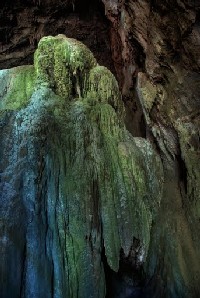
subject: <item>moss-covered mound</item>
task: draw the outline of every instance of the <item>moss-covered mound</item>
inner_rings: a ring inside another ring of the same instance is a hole
[[[6,194],[12,201],[18,199],[21,203],[24,214],[23,233],[24,244],[26,248],[25,260],[21,261],[20,254],[23,254],[24,245],[15,260],[17,270],[24,274],[18,274],[15,292],[24,293],[25,297],[105,297],[104,271],[101,256],[104,247],[108,265],[114,270],[118,271],[121,248],[127,256],[136,237],[140,242],[139,262],[144,262],[148,252],[152,222],[156,215],[161,198],[163,176],[161,162],[148,141],[138,138],[133,138],[126,129],[123,122],[124,110],[117,82],[111,72],[104,67],[98,65],[90,50],[78,41],[60,35],[56,37],[46,37],[41,40],[36,51],[34,66],[20,67],[0,72],[1,88],[1,119],[3,127],[9,123],[9,136],[2,134],[1,149],[4,154],[9,150],[9,156],[5,163],[1,154],[2,170],[10,186]],[[6,259],[13,254],[13,250],[7,247]],[[7,282],[4,287],[11,297],[15,297],[10,291]],[[15,218],[10,224],[14,230],[18,219]],[[3,218],[4,224],[7,225],[7,219]],[[13,231],[8,237],[14,237]]]

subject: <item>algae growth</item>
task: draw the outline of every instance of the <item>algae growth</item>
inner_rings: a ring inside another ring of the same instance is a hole
[[[108,264],[113,270],[118,271],[121,248],[127,256],[135,238],[140,241],[145,261],[148,251],[152,223],[157,213],[162,194],[163,171],[160,160],[148,141],[140,138],[133,138],[126,129],[124,123],[124,109],[117,81],[111,72],[106,68],[98,65],[93,55],[87,47],[75,40],[61,36],[41,38],[34,59],[34,67],[17,67],[15,77],[12,69],[0,72],[2,84],[1,109],[11,110],[14,118],[13,140],[13,148],[21,148],[25,146],[28,153],[28,161],[32,166],[27,167],[27,190],[32,184],[32,189],[28,195],[23,195],[27,214],[33,212],[33,218],[30,222],[26,231],[27,247],[27,268],[23,290],[29,298],[36,288],[39,294],[41,290],[41,281],[33,271],[33,262],[37,263],[39,269],[43,263],[48,273],[53,265],[53,297],[105,297],[105,279],[101,255],[104,248]],[[46,247],[45,257],[32,243],[33,238],[38,247]],[[31,275],[35,277],[30,286]],[[42,224],[45,232],[39,231]],[[23,146],[25,137],[28,143]],[[36,229],[36,236],[32,235]]]

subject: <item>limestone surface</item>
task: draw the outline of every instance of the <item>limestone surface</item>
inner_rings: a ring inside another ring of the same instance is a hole
[[[137,259],[138,264],[146,261],[149,251],[152,227],[158,212],[162,196],[163,176],[162,164],[151,143],[143,138],[133,138],[124,126],[124,108],[116,79],[108,69],[98,65],[91,51],[80,42],[60,35],[54,37],[50,36],[42,38],[35,53],[34,66],[26,66],[0,71],[0,173],[0,198],[1,202],[0,217],[0,249],[1,253],[0,272],[0,290],[2,298],[19,297],[34,298],[97,297],[102,298],[106,296],[105,267],[102,257],[103,253],[110,268],[117,273],[119,268],[120,252],[128,256],[135,238],[139,244]]]

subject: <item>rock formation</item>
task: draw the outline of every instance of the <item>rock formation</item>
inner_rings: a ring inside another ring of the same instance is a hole
[[[61,34],[56,37],[44,37],[39,43],[35,56],[34,66],[24,66],[0,71],[1,85],[1,201],[2,212],[1,249],[2,254],[1,271],[2,276],[1,293],[6,297],[105,297],[105,281],[102,257],[103,248],[109,268],[117,272],[119,268],[120,250],[128,257],[135,237],[139,242],[137,262],[142,262],[147,256],[149,248],[152,223],[159,207],[162,191],[162,165],[150,142],[140,138],[133,138],[123,124],[124,110],[117,82],[111,72],[106,68],[98,65],[92,53],[81,43],[73,39],[68,39]]]
[[[17,0],[14,6],[11,1],[5,0],[1,5],[1,38],[0,67],[3,69],[32,63],[35,51],[34,64],[0,71],[1,115],[1,185],[0,194],[1,264],[1,292],[4,297],[100,297],[196,298],[200,296],[200,271],[199,210],[200,176],[199,159],[200,135],[199,131],[200,85],[199,65],[200,35],[200,1],[178,0],[151,1],[143,0],[113,0],[77,1],[23,1]],[[61,33],[83,41],[90,49],[72,39],[67,39],[63,36],[40,38],[47,35],[56,35]]]

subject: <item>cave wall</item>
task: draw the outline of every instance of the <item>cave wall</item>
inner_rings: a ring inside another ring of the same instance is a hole
[[[106,66],[114,72],[114,67],[112,62],[109,35],[109,25],[104,13],[104,7],[100,0],[90,1],[84,1],[84,3],[80,1],[36,1],[28,0],[26,1],[15,1],[15,5],[10,1],[5,1],[1,2],[0,21],[0,69],[3,69],[26,64],[33,64],[33,55],[39,41],[44,36],[51,35],[64,34],[69,37],[77,38],[89,47],[92,51],[97,59],[101,64]]]
[[[124,77],[122,81],[122,92],[130,96],[130,89],[133,83],[137,91],[135,97],[136,105],[141,106],[145,120],[146,130],[146,137],[154,143],[162,158],[165,171],[165,182],[163,199],[161,203],[160,215],[157,219],[152,234],[152,247],[150,251],[147,269],[150,278],[148,288],[148,297],[199,297],[199,244],[197,239],[199,234],[199,166],[199,98],[200,83],[199,68],[199,54],[200,42],[199,11],[200,5],[198,1],[193,2],[183,1],[128,1],[104,1],[107,16],[112,21],[112,29],[121,41],[122,52],[122,66]],[[140,55],[136,55],[138,47]]]
[[[200,274],[199,269],[200,259],[199,226],[199,195],[200,191],[199,162],[199,135],[200,77],[199,73],[200,27],[200,1],[169,1],[134,1],[102,0],[104,1],[85,2],[83,6],[80,1],[16,1],[15,6],[9,1],[1,2],[1,38],[0,67],[3,69],[15,66],[33,63],[33,53],[41,36],[63,33],[70,37],[76,38],[82,41],[91,49],[99,63],[106,66],[115,74],[118,81],[126,111],[125,123],[127,128],[133,136],[147,138],[161,157],[164,170],[164,190],[158,215],[153,222],[149,251],[146,261],[141,265],[144,271],[143,296],[150,297],[199,297]],[[127,281],[126,285],[134,285],[134,274],[128,274],[122,269],[113,283],[118,279]],[[130,265],[133,258],[125,256],[121,258],[122,266],[128,272],[131,267],[133,273],[136,264]],[[24,250],[22,242],[19,250]],[[116,273],[108,273],[114,277]],[[16,237],[23,238],[19,233]],[[124,264],[128,263],[128,270]],[[6,128],[5,134],[9,133]]]

